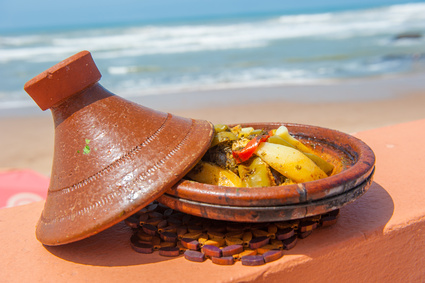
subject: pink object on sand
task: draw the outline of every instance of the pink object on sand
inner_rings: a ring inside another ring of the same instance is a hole
[[[26,169],[18,169],[14,170],[0,171],[0,208],[11,207],[31,203],[37,201],[44,200],[46,197],[50,179],[46,176],[40,174],[32,170]]]

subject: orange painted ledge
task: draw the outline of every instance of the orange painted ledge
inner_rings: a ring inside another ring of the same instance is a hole
[[[274,262],[257,267],[242,266],[239,262],[232,266],[218,266],[208,260],[203,263],[190,262],[181,257],[175,258],[165,258],[157,254],[145,255],[134,252],[129,245],[130,230],[121,223],[93,237],[67,245],[55,247],[44,247],[35,238],[35,225],[43,208],[44,202],[0,210],[0,232],[2,243],[0,247],[0,282],[222,282],[355,282],[425,282],[425,119],[355,134],[374,150],[377,160],[374,182],[368,192],[357,201],[342,208],[339,220],[334,226],[318,229],[309,237],[299,241],[295,248],[285,253],[284,257]]]

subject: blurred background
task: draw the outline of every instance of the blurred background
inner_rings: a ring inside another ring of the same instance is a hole
[[[324,1],[307,0],[291,1],[268,0],[260,1],[245,0],[227,1],[164,0],[148,1],[125,0],[117,1],[58,1],[0,0],[0,110],[34,106],[33,100],[22,90],[25,82],[41,72],[69,56],[82,50],[90,50],[103,76],[102,83],[106,88],[125,97],[134,98],[147,95],[226,88],[279,85],[331,84],[335,81],[394,76],[425,72],[425,1],[370,0]]]
[[[0,149],[0,206],[10,206],[44,198],[52,166],[54,143],[54,124],[49,111],[41,111],[22,87],[28,80],[70,56],[82,50],[90,51],[103,77],[100,83],[115,94],[154,109],[197,119],[204,119],[215,123],[264,122],[290,122],[321,126],[350,133],[425,118],[425,1],[379,0],[300,0],[294,1],[272,0],[202,0],[182,0],[60,1],[0,0]],[[24,191],[20,198],[15,197],[16,191]]]

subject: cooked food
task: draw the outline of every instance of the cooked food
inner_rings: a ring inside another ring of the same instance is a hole
[[[239,125],[231,128],[225,125],[215,125],[215,134],[210,148],[199,163],[185,176],[194,181],[215,185],[237,187],[262,187],[306,182],[324,178],[332,174],[334,166],[321,157],[310,147],[293,137],[284,125],[275,130],[267,131],[250,127],[243,128]]]
[[[292,180],[297,183],[311,181],[327,177],[326,173],[315,164],[314,162],[301,152],[296,149],[282,145],[265,142],[259,145],[255,153],[257,155],[269,165],[284,176]]]

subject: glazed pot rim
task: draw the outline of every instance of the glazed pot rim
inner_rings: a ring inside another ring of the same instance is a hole
[[[249,127],[271,129],[276,128],[282,125],[286,126],[291,134],[318,142],[327,147],[334,148],[343,152],[352,158],[352,162],[351,166],[334,175],[318,180],[302,183],[280,186],[249,188],[243,188],[209,185],[187,180],[182,180],[165,193],[178,198],[212,204],[247,207],[257,206],[264,207],[288,205],[315,201],[344,193],[361,184],[368,178],[372,176],[375,164],[375,156],[371,148],[361,140],[351,135],[339,131],[321,127],[302,124],[272,122],[274,123],[244,123],[238,124],[244,127]]]
[[[258,206],[243,207],[239,206],[231,206],[212,204],[179,198],[165,193],[157,200],[169,207],[173,207],[183,212],[206,218],[225,221],[254,223],[261,222],[269,222],[284,221],[300,219],[326,214],[338,209],[345,205],[354,201],[364,194],[370,186],[373,180],[374,168],[372,173],[360,184],[341,194],[331,196],[327,198],[310,202],[277,206],[268,206],[264,207]]]

